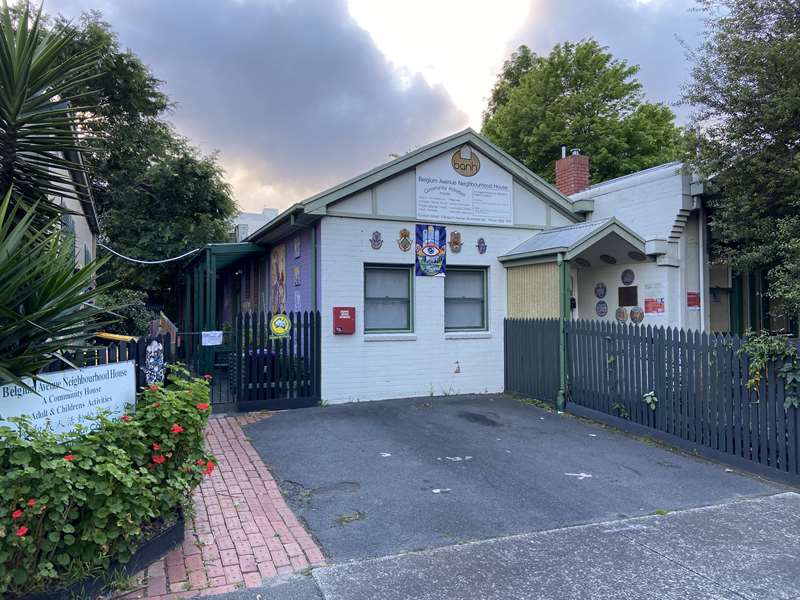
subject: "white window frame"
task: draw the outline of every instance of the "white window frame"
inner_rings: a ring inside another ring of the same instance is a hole
[[[482,287],[483,291],[482,306],[482,325],[478,327],[447,327],[447,312],[448,300],[446,292],[446,280],[445,283],[445,290],[443,294],[445,332],[475,332],[488,331],[489,326],[488,321],[488,302],[489,292],[488,287],[489,271],[488,267],[482,266],[447,266],[446,279],[452,272],[479,272],[482,276]]]
[[[364,288],[363,292],[364,310],[364,333],[368,335],[373,334],[396,333],[412,333],[414,330],[414,275],[413,265],[401,264],[386,264],[364,263]],[[367,328],[367,288],[366,284],[367,274],[368,270],[390,270],[403,271],[407,273],[408,304],[407,313],[408,326],[404,328]]]

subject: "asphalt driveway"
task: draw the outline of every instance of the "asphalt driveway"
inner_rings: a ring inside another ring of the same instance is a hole
[[[568,416],[551,413],[501,394],[394,400],[303,409],[280,413],[245,429],[253,445],[270,468],[294,512],[306,522],[332,563],[384,556],[490,538],[711,505],[782,492],[784,488],[731,471],[724,466],[650,445],[615,431]]]

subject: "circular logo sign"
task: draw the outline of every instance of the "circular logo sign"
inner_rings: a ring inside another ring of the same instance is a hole
[[[288,316],[284,314],[276,314],[271,319],[269,325],[271,333],[276,336],[286,336],[290,332],[292,324]]]
[[[594,289],[595,296],[600,299],[605,298],[607,291],[606,284],[602,283],[597,283]]]
[[[478,173],[480,169],[480,161],[476,153],[468,146],[463,146],[462,148],[454,152],[451,158],[451,163],[454,170],[460,175],[466,177],[471,177]]]
[[[601,300],[596,303],[596,312],[599,317],[605,317],[608,313],[608,306],[605,300]]]

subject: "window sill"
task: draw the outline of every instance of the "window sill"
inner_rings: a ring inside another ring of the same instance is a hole
[[[491,332],[487,331],[451,331],[445,333],[445,339],[488,339],[493,337]]]
[[[417,336],[413,333],[364,333],[364,342],[382,342],[405,341],[417,341]]]

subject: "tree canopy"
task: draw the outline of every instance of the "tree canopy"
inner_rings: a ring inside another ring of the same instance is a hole
[[[685,90],[684,101],[694,105],[693,130],[696,137],[691,161],[700,172],[710,178],[719,192],[710,202],[712,210],[710,219],[716,255],[741,270],[767,269],[769,296],[774,307],[796,313],[800,308],[800,140],[800,3],[794,0],[701,0],[699,4],[706,17],[706,33],[702,43],[693,54],[692,80]]]
[[[568,42],[557,44],[547,57],[538,55],[522,45],[505,64],[492,91],[484,117],[483,134],[548,181],[554,182],[554,163],[560,156],[560,147],[579,148],[591,158],[591,182],[595,183],[677,159],[681,148],[681,132],[674,122],[674,112],[664,104],[645,102],[641,84],[636,78],[639,68],[615,57],[594,40],[590,39],[574,43]]]
[[[235,213],[236,207],[215,154],[204,155],[174,131],[167,120],[172,104],[161,88],[162,83],[134,53],[121,47],[116,35],[98,12],[89,12],[73,23],[59,16],[50,20],[50,28],[72,30],[72,40],[62,51],[65,59],[93,49],[98,56],[92,78],[80,90],[84,105],[92,107],[85,128],[87,141],[83,145],[83,154],[100,220],[102,241],[117,252],[142,260],[158,260],[178,255],[207,243],[229,241],[229,221]],[[144,266],[113,257],[103,269],[129,289],[147,292],[151,300],[173,307],[180,276],[180,261],[154,266]]]

